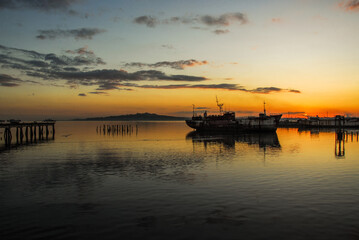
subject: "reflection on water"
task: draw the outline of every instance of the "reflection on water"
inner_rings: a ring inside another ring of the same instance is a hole
[[[236,142],[241,143],[245,143],[249,145],[257,145],[261,148],[273,147],[274,148],[280,148],[280,144],[276,133],[224,133],[218,132],[206,133],[193,131],[188,133],[186,137],[187,140],[191,140],[195,144],[203,144],[206,149],[208,144],[222,145],[226,148],[235,148]]]
[[[241,239],[356,239],[359,235],[359,169],[357,132],[311,131],[298,131],[294,129],[278,129],[276,134],[202,134],[192,131],[182,122],[57,122],[57,135],[54,141],[15,148],[0,153],[0,235],[6,239],[72,238],[105,239]],[[340,144],[337,153],[345,157],[345,161],[338,160],[332,150]],[[106,126],[104,135],[103,124],[110,126],[110,132]]]
[[[339,158],[340,158],[345,156],[345,132],[343,130],[339,129],[340,130],[336,130],[335,139],[335,155]]]
[[[314,129],[307,130],[299,129],[298,132],[300,133],[305,132],[309,132],[311,137],[314,138],[319,138],[321,132],[322,133],[335,133],[334,140],[335,144],[334,145],[334,153],[337,159],[344,159],[345,157],[345,144],[349,142],[359,142],[359,130],[347,129],[337,128],[339,129],[329,129],[318,128]]]

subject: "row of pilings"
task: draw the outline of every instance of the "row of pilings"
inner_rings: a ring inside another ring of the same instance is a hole
[[[40,124],[32,123],[30,124],[9,124],[4,127],[5,128],[4,133],[4,138],[5,144],[6,146],[10,146],[12,142],[13,138],[15,138],[16,144],[21,144],[25,142],[28,143],[36,143],[39,139],[39,141],[43,140],[54,139],[55,137],[55,129],[54,124]],[[13,136],[12,130],[10,129],[15,128],[15,136]]]
[[[124,135],[124,134],[128,135],[135,134],[137,135],[138,131],[138,125],[124,124],[126,125],[107,125],[103,124],[105,125],[100,125],[96,127],[96,131],[97,133],[105,135],[106,133],[107,135],[114,134],[120,134]]]
[[[350,131],[350,132],[342,130],[343,129],[338,129],[337,131],[336,129],[335,140],[335,156],[340,157],[344,157],[345,155],[345,143],[348,143],[349,141],[354,142],[356,139],[356,142],[359,142],[359,134],[358,130],[357,132]]]

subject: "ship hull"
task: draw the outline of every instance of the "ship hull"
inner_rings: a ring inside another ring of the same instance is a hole
[[[275,116],[257,117],[252,117],[234,120],[204,120],[206,119],[200,120],[186,120],[186,124],[190,127],[198,131],[202,131],[209,132],[207,131],[240,132],[275,132],[278,126],[281,115],[273,115]]]

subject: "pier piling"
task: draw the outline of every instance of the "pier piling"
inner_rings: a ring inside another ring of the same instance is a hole
[[[15,121],[17,122],[0,122],[0,128],[4,128],[4,140],[6,146],[10,146],[12,142],[12,133],[11,129],[15,129],[15,135],[16,139],[15,140],[17,144],[23,143],[24,142],[28,143],[29,142],[36,142],[38,138],[38,140],[44,140],[44,134],[46,135],[46,139],[49,139],[50,131],[49,127],[52,127],[52,140],[55,136],[55,121],[28,122],[21,122]]]

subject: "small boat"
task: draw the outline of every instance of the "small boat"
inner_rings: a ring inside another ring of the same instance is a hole
[[[186,120],[186,124],[190,127],[198,131],[218,131],[249,132],[253,131],[262,132],[275,132],[279,124],[280,119],[283,114],[273,115],[266,115],[265,102],[264,105],[264,112],[259,114],[257,117],[253,116],[242,118],[235,119],[235,112],[229,111],[223,113],[223,104],[218,102],[218,100],[216,97],[217,105],[219,108],[219,115],[207,115],[207,111],[203,115],[195,115],[194,106],[193,109],[193,116],[191,120]]]

